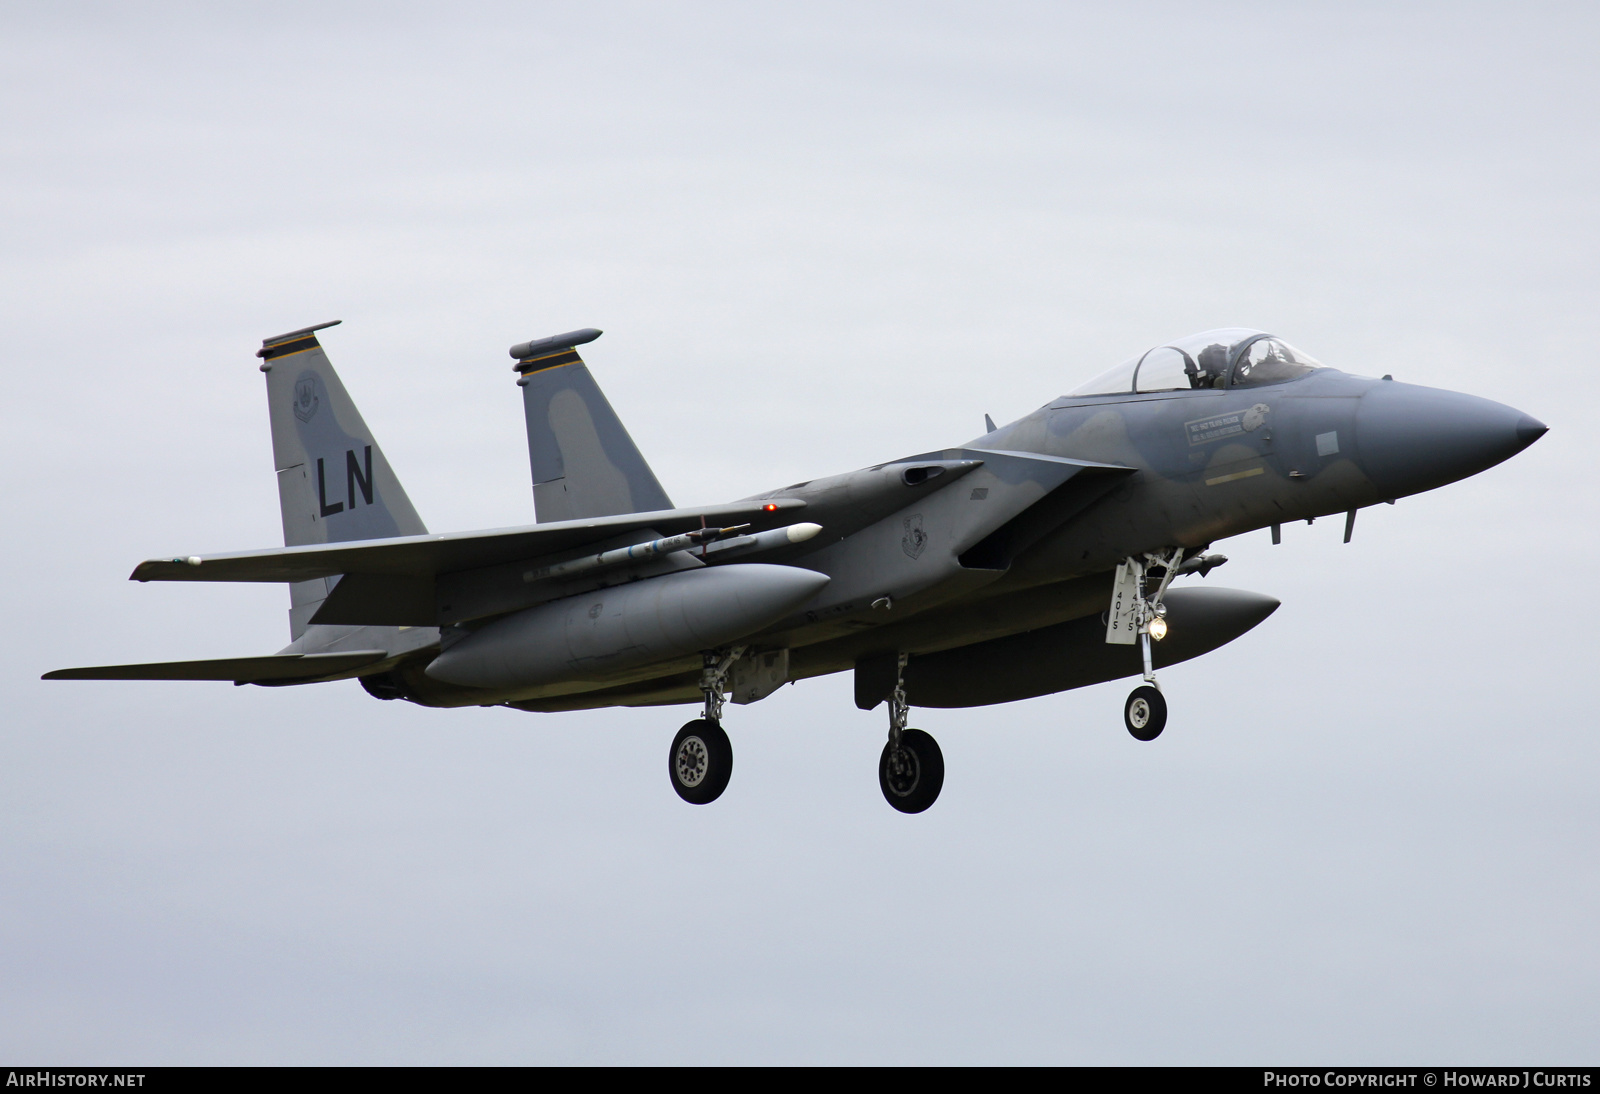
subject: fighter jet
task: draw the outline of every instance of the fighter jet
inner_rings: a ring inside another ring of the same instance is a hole
[[[671,786],[684,801],[706,805],[721,796],[733,770],[724,703],[754,704],[787,682],[852,670],[858,707],[888,706],[888,735],[878,765],[886,801],[904,814],[929,809],[944,784],[944,759],[933,737],[908,725],[911,708],[998,704],[1126,677],[1140,678],[1124,705],[1124,727],[1140,742],[1160,736],[1169,710],[1156,670],[1212,651],[1256,626],[1279,606],[1272,596],[1193,583],[1226,562],[1215,541],[1288,522],[1344,513],[1347,543],[1358,511],[1474,475],[1520,452],[1548,429],[1532,416],[1486,399],[1328,368],[1275,335],[1251,329],[1210,330],[1141,352],[1018,420],[963,443],[713,506],[675,508],[578,352],[602,333],[588,328],[511,347],[527,425],[536,524],[446,535],[429,534],[317,338],[330,322],[265,339],[261,348],[285,547],[154,559],[136,566],[134,580],[287,583],[291,644],[272,656],[67,669],[44,679],[214,680],[274,687],[354,679],[373,697],[438,707],[503,706],[530,712],[701,703],[701,713],[675,733],[667,756]]]

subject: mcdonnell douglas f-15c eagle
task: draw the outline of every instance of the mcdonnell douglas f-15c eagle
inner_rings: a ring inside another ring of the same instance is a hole
[[[1537,419],[1484,398],[1340,373],[1263,331],[1213,329],[1141,353],[1019,420],[968,442],[716,506],[675,508],[577,352],[602,333],[589,328],[512,347],[525,409],[537,524],[482,532],[429,534],[323,351],[316,333],[332,322],[267,339],[262,348],[285,548],[142,562],[133,580],[282,582],[289,584],[291,644],[273,656],[59,670],[45,679],[221,680],[275,686],[356,678],[373,697],[436,706],[501,705],[532,712],[703,702],[703,714],[678,730],[668,755],[672,787],[691,804],[715,801],[731,777],[732,749],[722,724],[724,702],[755,703],[787,681],[853,669],[858,707],[889,706],[889,735],[878,765],[881,789],[893,808],[912,814],[929,808],[943,786],[944,760],[933,737],[907,726],[909,706],[956,707],[1002,703],[1142,673],[1124,708],[1126,729],[1143,742],[1161,734],[1168,709],[1154,671],[1216,649],[1263,621],[1279,601],[1250,591],[1172,585],[1227,561],[1208,549],[1218,539],[1287,522],[1344,512],[1347,543],[1358,509],[1441,486],[1509,459],[1547,431]]]

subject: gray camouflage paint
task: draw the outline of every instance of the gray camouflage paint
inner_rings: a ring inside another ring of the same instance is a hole
[[[815,571],[828,579],[817,594],[781,619],[737,640],[757,651],[785,651],[789,680],[855,668],[858,705],[871,707],[892,687],[894,656],[912,654],[906,685],[912,704],[958,706],[1010,701],[1139,672],[1133,647],[1106,648],[1098,620],[1109,599],[1112,569],[1126,557],[1180,546],[1196,553],[1213,541],[1285,522],[1351,511],[1465,478],[1507,458],[1542,436],[1544,425],[1509,407],[1476,397],[1320,369],[1264,385],[1064,397],[966,444],[772,491],[745,501],[771,505],[825,529],[815,539],[762,553],[759,562]],[[539,600],[515,577],[524,565],[568,558],[570,547],[517,562],[443,572],[414,561],[415,571],[349,572],[340,625],[302,629],[284,655],[366,650],[378,659],[315,679],[360,677],[374,695],[438,706],[504,704],[531,711],[698,701],[698,656],[689,655],[536,685],[466,688],[426,675],[438,653],[494,620]],[[422,525],[313,335],[310,348],[266,369],[286,544],[331,542],[421,533]],[[540,343],[557,365],[520,364],[540,524],[650,511],[654,524],[680,519],[643,458],[571,344]],[[1278,603],[1263,594],[1208,588],[1171,591],[1174,633],[1157,651],[1157,664],[1172,664],[1215,648],[1260,622]],[[576,595],[688,566],[719,565],[713,556],[563,586],[541,598]],[[601,523],[578,551],[655,537],[657,529]],[[156,579],[208,579],[202,574],[147,562],[139,570]],[[317,579],[292,586],[321,593],[294,617],[298,627],[327,596]],[[256,682],[292,683],[280,666]],[[574,525],[551,527],[571,544]],[[320,486],[310,471],[323,460]]]

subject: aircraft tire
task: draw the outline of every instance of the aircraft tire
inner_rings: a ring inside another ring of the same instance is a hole
[[[889,804],[898,811],[910,814],[920,813],[933,805],[941,791],[945,773],[942,752],[933,736],[919,730],[908,729],[901,732],[899,764],[892,764],[894,749],[887,742],[880,757],[879,770],[880,788]]]
[[[731,742],[718,723],[704,719],[696,719],[684,725],[675,735],[669,755],[669,775],[674,789],[684,801],[697,805],[708,804],[720,797],[730,781],[733,759]]]
[[[1161,692],[1152,686],[1144,685],[1133,690],[1126,701],[1124,711],[1125,727],[1135,739],[1147,742],[1155,740],[1163,731],[1167,718],[1167,705]]]

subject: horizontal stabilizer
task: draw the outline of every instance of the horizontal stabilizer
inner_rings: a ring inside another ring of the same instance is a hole
[[[772,501],[661,511],[478,532],[412,536],[334,544],[318,544],[207,556],[149,560],[136,567],[131,580],[254,582],[295,582],[346,574],[378,574],[430,578],[438,574],[530,559],[576,549],[638,529],[654,529],[659,536],[673,536],[711,526],[749,524],[753,532],[792,523],[792,512],[806,507],[800,499],[776,499]]]
[[[382,650],[297,655],[285,654],[239,658],[76,668],[51,671],[41,678],[48,680],[178,680],[231,681],[237,683],[311,681],[335,675],[388,658],[389,654]]]

